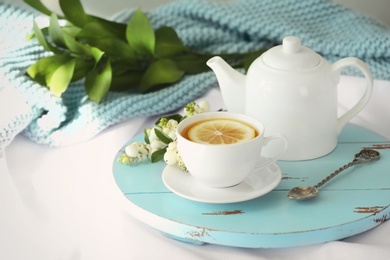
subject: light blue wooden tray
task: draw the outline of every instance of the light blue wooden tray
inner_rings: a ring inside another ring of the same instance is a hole
[[[166,165],[162,162],[154,164],[148,162],[137,165],[125,165],[117,162],[118,157],[122,154],[125,146],[129,143],[143,139],[143,136],[138,136],[125,144],[114,159],[113,172],[117,185],[129,201],[129,210],[134,217],[173,238],[198,244],[207,243],[238,247],[259,248],[277,248],[307,245],[342,239],[372,229],[390,218],[390,142],[370,131],[349,123],[340,134],[338,146],[331,154],[315,160],[296,162],[277,162],[283,173],[282,182],[271,192],[261,197],[245,202],[226,204],[211,204],[191,201],[174,194],[165,187],[161,179],[162,170]],[[287,198],[287,191],[293,187],[303,185],[314,185],[336,169],[352,160],[354,155],[365,147],[376,148],[381,154],[381,159],[375,162],[352,167],[321,188],[319,196],[308,201],[292,201]]]

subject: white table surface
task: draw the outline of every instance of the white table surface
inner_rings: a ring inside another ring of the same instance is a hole
[[[130,214],[127,200],[116,185],[112,173],[112,165],[114,157],[123,144],[134,136],[141,133],[145,127],[150,127],[156,118],[136,118],[109,128],[91,140],[74,146],[59,148],[50,148],[36,144],[21,135],[17,136],[5,150],[6,160],[0,158],[0,204],[2,211],[0,218],[0,259],[76,259],[209,259],[371,259],[390,259],[390,220],[372,230],[346,239],[317,245],[282,249],[247,249],[209,245],[198,246],[181,242],[168,238],[136,219]],[[373,96],[368,105],[352,122],[376,132],[390,140],[390,81],[375,80]],[[360,78],[342,76],[339,88],[339,108],[340,114],[353,105],[363,92],[364,80]],[[198,98],[210,101],[212,111],[223,107],[219,89],[215,86],[203,97]]]

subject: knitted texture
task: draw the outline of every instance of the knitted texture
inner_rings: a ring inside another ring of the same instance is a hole
[[[222,4],[196,0],[185,0],[176,2],[150,11],[148,16],[155,28],[164,25],[173,27],[186,46],[198,51],[216,53],[246,52],[281,44],[283,38],[288,35],[300,36],[302,43],[320,53],[328,61],[333,62],[343,57],[352,56],[358,57],[368,64],[375,78],[390,80],[390,30],[372,19],[326,0],[308,0],[304,1],[288,0],[266,0],[258,1],[254,0],[232,1]],[[60,98],[55,97],[48,89],[37,84],[25,75],[26,69],[40,58],[52,55],[44,51],[36,41],[24,42],[25,36],[32,31],[32,20],[36,14],[16,6],[0,3],[0,95],[4,94],[5,89],[15,89],[20,95],[19,100],[23,100],[28,104],[28,108],[15,114],[12,118],[0,123],[0,140],[10,141],[17,133],[21,132],[35,142],[51,146],[59,146],[70,145],[87,140],[112,125],[139,116],[148,116],[167,113],[183,106],[217,84],[214,74],[210,72],[189,76],[167,88],[148,94],[110,93],[98,105],[87,99],[82,81],[73,83]],[[131,15],[131,11],[124,11],[113,19],[120,22],[126,22]],[[7,109],[13,109],[11,101]],[[48,19],[41,17],[43,22]]]

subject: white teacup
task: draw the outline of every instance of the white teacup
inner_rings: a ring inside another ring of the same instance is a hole
[[[263,168],[275,162],[287,149],[287,142],[285,138],[277,135],[265,137],[265,129],[262,123],[255,119],[242,114],[227,112],[207,112],[192,116],[180,122],[177,128],[177,149],[191,175],[198,181],[203,184],[210,187],[228,187],[236,185],[240,183],[255,170],[259,170],[259,168]],[[205,144],[193,142],[183,136],[183,132],[189,127],[197,122],[213,119],[217,119],[226,118],[240,121],[254,128],[258,134],[253,139],[239,143],[229,144]],[[276,140],[282,144],[278,146],[280,151],[274,156],[265,162],[259,163],[262,149],[270,140]]]

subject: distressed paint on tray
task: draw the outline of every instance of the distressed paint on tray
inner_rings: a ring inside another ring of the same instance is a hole
[[[348,124],[340,135],[338,147],[330,154],[319,159],[297,162],[277,162],[283,173],[282,182],[271,192],[261,197],[246,202],[223,204],[211,204],[191,201],[178,196],[169,191],[161,181],[161,172],[165,166],[163,162],[152,164],[147,162],[129,166],[117,163],[117,159],[121,154],[125,146],[118,152],[113,165],[114,177],[118,186],[129,201],[130,213],[141,221],[155,228],[170,237],[197,244],[208,243],[230,246],[256,248],[276,248],[306,245],[341,239],[372,229],[390,218],[390,149],[383,149],[390,145],[388,141],[372,132],[352,124]],[[338,168],[352,160],[354,155],[365,147],[378,147],[382,159],[371,164],[354,166],[342,173],[333,180],[321,187],[319,196],[307,201],[292,201],[287,198],[287,193],[290,188],[300,185],[313,185]],[[127,143],[143,139],[141,135]]]

